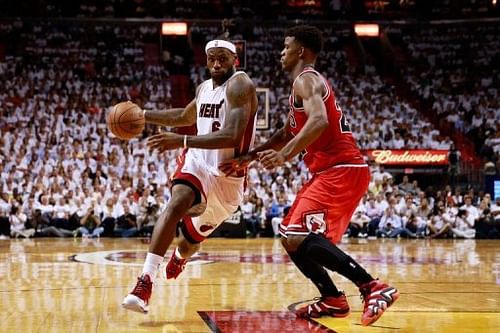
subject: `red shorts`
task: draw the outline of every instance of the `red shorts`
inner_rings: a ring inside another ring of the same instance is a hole
[[[310,181],[304,185],[298,193],[294,202],[288,214],[284,219],[279,228],[280,233],[285,239],[289,235],[306,235],[311,232],[321,234],[334,243],[338,243],[341,239],[350,222],[352,215],[368,188],[370,177],[369,167],[363,165],[357,166],[343,166],[336,166],[314,175]]]

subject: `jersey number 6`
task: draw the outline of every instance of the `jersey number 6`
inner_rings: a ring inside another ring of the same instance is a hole
[[[212,124],[212,132],[216,132],[216,131],[220,130],[221,125],[219,121],[214,121]]]

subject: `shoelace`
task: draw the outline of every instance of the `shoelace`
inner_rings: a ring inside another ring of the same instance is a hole
[[[371,291],[370,288],[366,287],[364,288],[360,288],[360,299],[362,300],[363,304],[367,299],[370,294]]]
[[[323,301],[324,298],[322,297],[314,297],[313,299],[313,303],[309,304],[310,307],[311,305],[322,301]]]
[[[133,293],[136,293],[141,294],[149,292],[148,290],[149,288],[147,287],[148,283],[144,278],[139,277],[138,280],[139,282],[135,287],[133,291]]]
[[[326,298],[327,297],[320,296],[318,297],[314,297],[313,300],[314,301],[311,305],[318,302],[323,302]],[[346,294],[342,291],[340,291],[341,295],[337,296],[339,297],[343,295],[344,295]]]

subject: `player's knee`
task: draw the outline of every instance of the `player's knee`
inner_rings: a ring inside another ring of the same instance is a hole
[[[176,195],[173,195],[168,204],[168,208],[173,211],[182,211],[184,212],[188,210],[192,205],[192,197],[190,197],[189,193],[185,192],[187,193],[180,193]]]
[[[172,188],[172,196],[170,200],[178,200],[186,202],[190,205],[192,204],[195,198],[195,193],[192,188],[186,185],[182,184],[175,184]]]
[[[297,251],[297,250],[302,243],[305,237],[301,236],[289,236],[286,238],[282,238],[281,241],[283,246],[286,250],[288,252],[293,252]]]

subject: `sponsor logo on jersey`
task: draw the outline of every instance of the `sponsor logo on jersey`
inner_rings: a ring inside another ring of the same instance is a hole
[[[220,110],[221,109],[224,102],[224,98],[220,103],[216,104],[205,103],[201,104],[199,113],[199,117],[206,118],[219,118]]]

